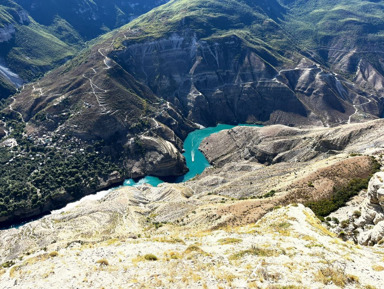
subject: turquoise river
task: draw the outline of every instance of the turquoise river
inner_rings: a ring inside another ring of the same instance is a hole
[[[189,134],[184,142],[184,152],[183,154],[186,160],[186,164],[189,169],[188,173],[173,180],[174,183],[179,183],[187,181],[200,174],[210,165],[206,158],[199,150],[200,143],[207,137],[217,132],[235,127],[237,125],[230,125],[220,124],[215,127],[206,128],[194,131]],[[78,201],[67,204],[67,206],[58,210],[52,211],[51,214],[56,214],[64,212],[74,207],[87,200],[97,200],[102,198],[111,191],[120,187],[116,187],[106,191],[102,191],[96,194],[87,196]],[[123,186],[138,186],[144,184],[149,184],[156,187],[158,185],[164,182],[164,181],[156,177],[151,176],[147,176],[137,181],[130,179],[126,180]],[[18,228],[30,222],[41,218],[41,216],[18,224],[15,224],[9,227],[0,229]],[[241,124],[237,126],[258,126],[256,125],[251,125]]]
[[[187,137],[184,142],[184,152],[183,154],[186,160],[186,164],[189,169],[188,173],[175,179],[174,183],[179,183],[187,181],[191,179],[197,175],[202,173],[210,165],[204,155],[199,151],[199,147],[201,143],[204,139],[212,134],[219,132],[223,130],[230,129],[237,125],[232,125],[220,124],[215,127],[210,127],[194,131],[190,133]],[[162,180],[156,177],[150,176],[146,176],[138,181],[132,180],[134,179],[129,179],[124,182],[124,186],[138,186],[144,184],[149,184],[153,186],[156,186],[163,182]],[[258,126],[254,125],[240,124],[239,126]]]

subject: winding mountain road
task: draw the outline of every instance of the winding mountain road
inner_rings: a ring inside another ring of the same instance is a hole
[[[373,101],[370,99],[368,99],[368,101],[364,103],[354,105],[356,104],[353,104],[354,109],[355,107],[355,112],[349,116],[349,120],[348,118],[347,124],[350,124],[351,122],[351,118],[352,120],[353,115],[357,114],[359,110],[358,107],[359,106],[365,105],[370,103]]]
[[[23,115],[19,112],[15,110],[14,111],[13,105],[16,100],[14,97],[14,96],[9,97],[13,100],[11,104],[9,105],[9,109],[14,112],[20,116],[22,121],[25,123],[25,121]]]

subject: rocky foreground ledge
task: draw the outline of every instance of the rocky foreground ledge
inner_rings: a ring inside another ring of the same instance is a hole
[[[151,225],[140,219],[144,209],[137,205],[142,202],[135,189],[120,189],[102,200],[88,203],[71,211],[45,218],[20,229],[0,232],[2,257],[6,257],[9,268],[0,269],[0,281],[3,288],[116,288],[281,288],[289,285],[293,288],[380,288],[384,281],[384,248],[363,247],[341,240],[325,228],[309,209],[300,204],[273,210],[255,224],[218,230],[201,230],[197,227],[184,228],[167,224],[155,230],[138,230],[146,224],[148,229]]]

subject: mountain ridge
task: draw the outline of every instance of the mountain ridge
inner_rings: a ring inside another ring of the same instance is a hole
[[[86,41],[89,41],[106,32],[127,23],[139,15],[158,5],[165,3],[165,0],[153,0],[141,1],[137,6],[130,2],[116,0],[112,3],[103,0],[93,1],[74,1],[70,2],[61,0],[39,1],[7,0],[0,3],[0,13],[2,17],[0,25],[0,42],[1,64],[4,68],[0,73],[0,99],[5,98],[17,91],[25,82],[29,82],[43,76],[47,72],[71,59],[83,48],[87,45]],[[20,76],[20,81],[14,82],[4,72],[5,68]]]

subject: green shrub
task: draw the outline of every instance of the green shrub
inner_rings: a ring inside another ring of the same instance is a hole
[[[342,228],[347,228],[348,227],[350,223],[349,220],[343,220],[340,225],[341,225]]]
[[[332,221],[337,224],[339,224],[340,223],[338,219],[339,218],[333,217],[332,216]]]
[[[267,198],[272,197],[276,194],[276,191],[275,190],[271,190],[271,191],[263,195],[263,198]]]
[[[311,201],[304,204],[308,207],[319,217],[324,217],[335,211],[339,208],[345,205],[345,203],[349,201],[351,197],[357,195],[362,189],[366,189],[368,185],[369,178],[362,179],[354,179],[345,187],[334,192],[333,196],[329,199],[323,199],[315,201]]]
[[[1,266],[4,268],[8,268],[11,267],[16,263],[13,261],[8,261],[4,262]]]
[[[144,257],[145,260],[150,261],[156,261],[158,260],[157,256],[156,256],[153,254],[146,254]]]
[[[357,210],[355,211],[354,211],[353,215],[355,218],[359,218],[361,216],[361,212]]]

